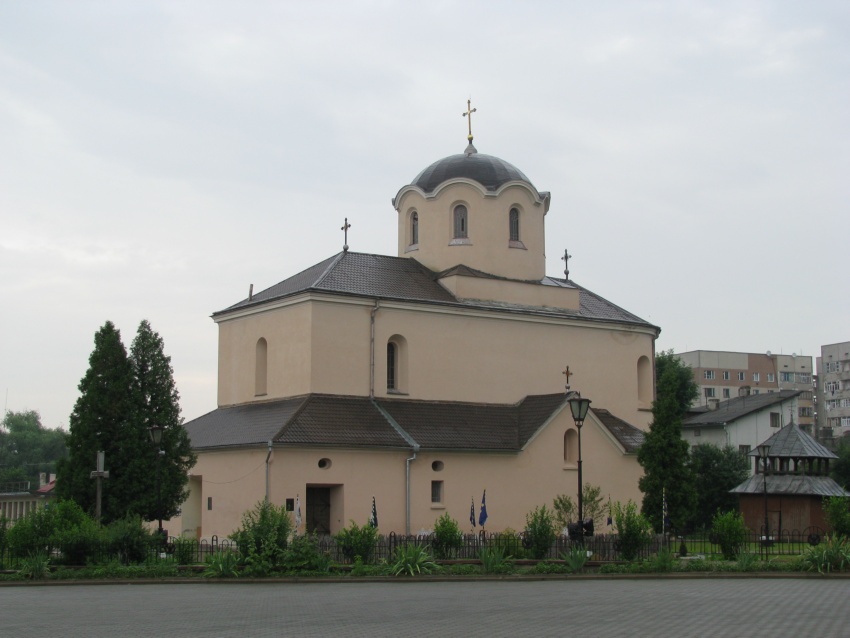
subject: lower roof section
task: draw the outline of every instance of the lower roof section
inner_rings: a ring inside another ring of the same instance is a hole
[[[766,484],[764,474],[758,474],[751,477],[730,491],[736,494],[751,494],[760,495],[765,493],[765,488],[768,494],[777,495],[819,496],[823,497],[834,496],[850,496],[850,492],[845,491],[832,478],[825,476],[816,476],[791,474],[773,475],[768,474]]]
[[[565,395],[557,394],[528,396],[513,405],[395,399],[371,399],[367,397],[314,394],[274,401],[219,408],[185,424],[194,451],[273,444],[297,447],[317,447],[408,449],[415,447],[437,450],[517,452],[566,405]],[[600,424],[607,429],[627,453],[634,452],[643,440],[643,431],[602,410],[592,410]]]

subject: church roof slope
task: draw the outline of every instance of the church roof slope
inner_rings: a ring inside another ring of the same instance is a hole
[[[608,410],[599,408],[592,408],[591,411],[603,425],[622,446],[627,453],[636,453],[645,440],[645,434],[643,431],[610,413]]]
[[[797,458],[819,458],[834,459],[838,456],[819,443],[811,436],[794,423],[789,423],[761,444],[770,446],[769,453],[770,458],[780,457]],[[748,456],[758,456],[758,449],[751,450]]]
[[[274,439],[280,430],[301,407],[305,401],[305,396],[273,402],[250,404],[228,407],[222,407],[186,423],[185,427],[193,449],[254,445],[264,443]]]
[[[485,309],[556,316],[580,317],[596,321],[608,321],[647,326],[651,324],[571,281],[547,277],[538,284],[580,288],[580,312],[547,307],[539,307],[489,301],[457,299],[437,281],[439,277],[446,274],[432,271],[413,259],[345,251],[323,261],[275,285],[220,311],[213,313],[214,317],[241,309],[260,305],[309,291],[402,301],[456,305],[460,307],[473,307]],[[476,276],[498,278],[461,265],[452,270],[472,273]]]
[[[778,392],[766,393],[735,398],[719,403],[716,409],[710,410],[696,414],[684,420],[683,427],[710,426],[714,425],[719,426],[727,424],[746,416],[783,402],[800,394],[798,390],[782,390]]]

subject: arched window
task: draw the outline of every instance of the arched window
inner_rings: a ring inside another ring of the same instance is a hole
[[[466,206],[462,205],[457,205],[454,210],[454,239],[464,239],[468,237],[468,215]]]
[[[392,342],[387,342],[387,390],[397,390],[397,375],[398,353],[396,344]]]
[[[419,241],[418,214],[415,210],[411,216],[411,232],[410,245],[418,245]]]
[[[578,435],[575,429],[570,428],[566,430],[564,437],[564,462],[569,463],[576,464],[578,459]]]
[[[509,214],[509,231],[510,235],[509,237],[510,241],[520,241],[519,222],[519,210],[516,208],[511,208]]]
[[[267,361],[267,343],[264,338],[260,338],[256,343],[255,360],[255,396],[259,396],[267,394],[267,372],[268,368]]]
[[[649,407],[653,399],[653,377],[652,366],[648,357],[642,356],[638,359],[637,366],[637,376],[638,398],[641,407]]]

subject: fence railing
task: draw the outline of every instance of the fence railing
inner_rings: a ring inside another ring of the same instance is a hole
[[[234,541],[213,536],[209,539],[153,538],[126,544],[78,541],[44,547],[54,564],[71,565],[100,564],[116,561],[126,564],[151,563],[167,563],[189,565],[204,563],[209,556],[219,552],[238,551]],[[771,555],[799,555],[824,541],[827,533],[820,527],[810,527],[803,530],[784,530],[765,536],[756,532],[748,533],[742,548],[749,553],[767,553]],[[477,561],[482,548],[495,548],[516,559],[532,558],[530,538],[524,534],[481,533],[462,536],[447,558],[462,561]],[[637,555],[636,559],[647,559],[666,549],[674,554],[718,559],[722,554],[719,538],[709,532],[687,536],[657,535]],[[614,534],[601,534],[580,539],[558,536],[545,553],[544,560],[557,560],[572,549],[580,547],[589,552],[591,561],[607,562],[622,560],[619,538]],[[410,545],[434,548],[435,535],[407,535],[391,533],[377,536],[371,561],[391,560],[399,546]],[[327,554],[333,562],[344,565],[353,563],[353,557],[347,556],[333,536],[324,535],[315,537],[320,551]],[[7,546],[0,554],[0,565],[13,566],[26,556],[25,552],[14,553]]]

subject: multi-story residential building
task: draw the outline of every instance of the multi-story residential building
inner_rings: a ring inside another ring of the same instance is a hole
[[[819,438],[827,442],[850,434],[850,341],[821,346],[821,356],[817,358],[817,406]]]
[[[809,433],[813,432],[815,407],[812,380],[812,356],[773,354],[769,351],[765,354],[698,350],[676,354],[678,358],[693,369],[694,379],[699,387],[699,398],[694,402],[694,406],[707,406],[745,394],[755,395],[786,390],[800,391],[793,420]]]

